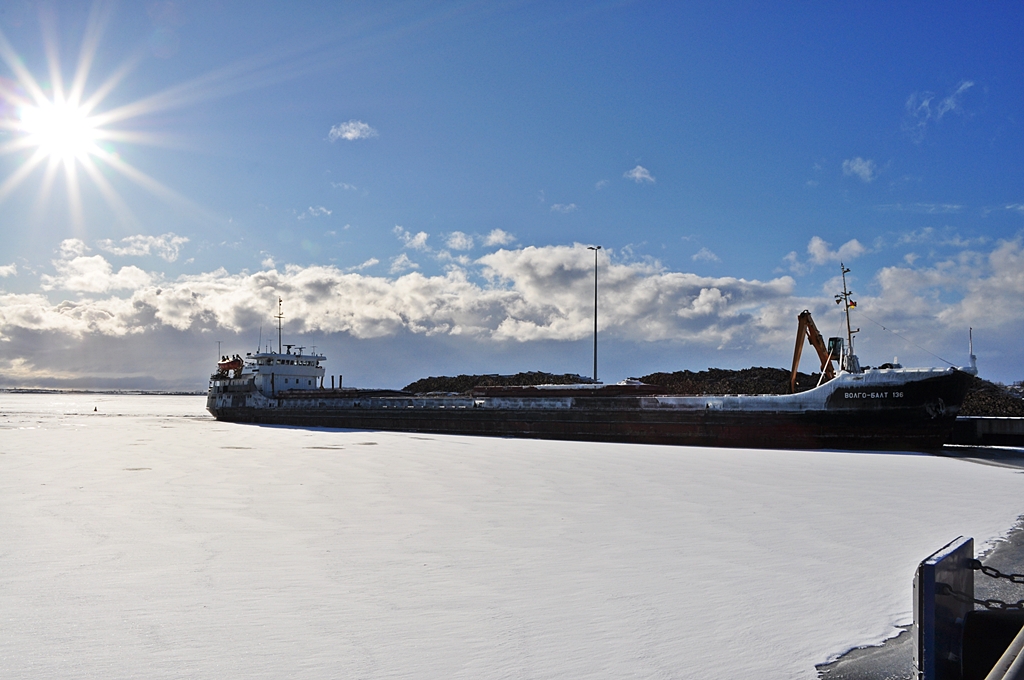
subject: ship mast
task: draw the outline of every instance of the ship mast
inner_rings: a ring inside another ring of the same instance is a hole
[[[282,354],[282,321],[284,317],[282,307],[283,301],[279,296],[279,313],[274,318],[278,319],[279,342],[279,347],[278,354]]]
[[[844,369],[850,372],[859,372],[859,363],[854,353],[853,336],[855,333],[860,332],[860,329],[852,330],[850,318],[850,308],[857,305],[856,301],[851,300],[852,292],[848,289],[845,274],[852,271],[841,262],[841,267],[843,286],[843,292],[835,296],[836,304],[844,304],[847,330],[847,339],[848,349]]]

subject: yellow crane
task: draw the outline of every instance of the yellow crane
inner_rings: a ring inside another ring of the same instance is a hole
[[[824,374],[825,379],[829,380],[835,377],[835,371],[831,361],[839,361],[840,357],[829,352],[822,337],[813,320],[809,310],[805,310],[798,315],[798,327],[792,367],[790,385],[791,393],[795,393],[795,386],[799,363],[803,349],[804,337],[817,352],[821,365],[820,369]]]

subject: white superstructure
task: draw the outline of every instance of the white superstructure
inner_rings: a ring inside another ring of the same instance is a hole
[[[303,354],[302,347],[297,348],[298,352],[292,352],[292,345],[285,345],[286,351],[277,353],[269,352],[246,353],[245,364],[241,378],[252,379],[257,390],[269,398],[284,390],[313,390],[321,387],[325,371],[321,364],[326,358],[321,354]]]

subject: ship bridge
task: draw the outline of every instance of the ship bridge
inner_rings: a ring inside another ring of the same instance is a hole
[[[303,348],[298,346],[296,352],[292,352],[293,345],[285,345],[286,352],[267,352],[247,353],[245,358],[246,364],[242,378],[251,378],[257,390],[267,396],[273,396],[282,391],[289,390],[310,390],[320,388],[326,371],[320,364],[327,358],[321,354],[303,354]]]

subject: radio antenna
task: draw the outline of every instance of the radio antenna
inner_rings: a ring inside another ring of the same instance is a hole
[[[282,354],[282,321],[284,317],[282,309],[283,300],[279,296],[279,313],[274,318],[278,319],[279,342],[279,347],[278,354]]]

